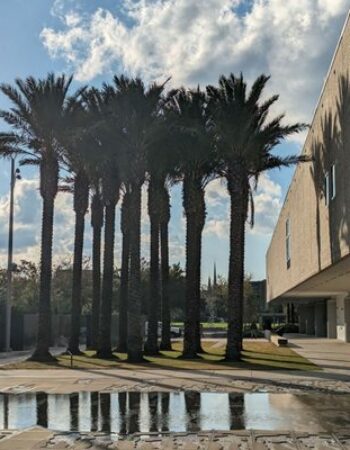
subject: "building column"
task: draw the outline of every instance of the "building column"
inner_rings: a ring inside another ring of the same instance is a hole
[[[321,302],[319,302],[315,303],[315,336],[318,337],[326,337],[327,335],[327,324],[326,320],[327,312],[325,300]]]
[[[306,306],[306,334],[309,335],[315,335],[315,305],[313,304]]]
[[[337,339],[346,342],[350,342],[350,300],[348,294],[344,294],[336,297],[336,319]]]
[[[306,316],[305,305],[298,305],[299,330],[300,335],[301,334],[305,334],[306,332]]]
[[[337,331],[336,310],[336,300],[334,299],[331,299],[327,300],[327,337],[331,339],[336,339],[337,337]]]

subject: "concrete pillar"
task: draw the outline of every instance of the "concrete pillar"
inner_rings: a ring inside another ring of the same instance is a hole
[[[315,335],[315,308],[314,304],[311,304],[306,306],[306,334],[311,335]]]
[[[346,342],[350,342],[350,300],[347,293],[344,295],[340,295],[336,297],[336,319],[337,339]]]
[[[315,336],[318,337],[326,337],[327,335],[327,323],[326,318],[327,314],[326,303],[325,301],[323,301],[315,303]]]
[[[299,305],[298,308],[299,327],[299,333],[301,334],[305,334],[306,332],[306,314],[305,305]]]
[[[336,339],[337,337],[336,312],[336,300],[334,299],[330,299],[328,300],[327,301],[327,337],[331,339]]]

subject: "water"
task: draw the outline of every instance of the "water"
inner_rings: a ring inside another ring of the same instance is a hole
[[[12,394],[0,394],[0,429],[21,429],[37,425],[57,431],[80,431],[84,432],[97,431],[122,434],[140,432],[195,432],[203,430],[225,430],[248,429],[269,430],[273,431],[288,430],[315,432],[334,432],[350,427],[350,395],[337,396],[327,395],[303,395],[256,393],[249,394],[205,393],[191,392],[153,393],[126,392],[118,393],[82,392],[64,395],[40,393]]]

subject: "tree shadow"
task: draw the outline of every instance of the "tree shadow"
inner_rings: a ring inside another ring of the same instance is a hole
[[[313,138],[311,146],[313,160],[310,170],[314,186],[316,198],[316,232],[317,248],[318,270],[321,271],[324,267],[322,260],[323,248],[326,242],[322,237],[321,220],[321,202],[326,202],[325,181],[325,174],[329,174],[330,190],[332,181],[331,174],[332,166],[335,165],[336,177],[335,187],[336,191],[334,198],[328,198],[328,213],[329,217],[328,226],[330,252],[332,265],[342,258],[342,249],[345,245],[350,252],[350,178],[346,173],[346,168],[350,168],[350,85],[349,74],[339,76],[338,83],[338,93],[334,112],[329,108],[323,115],[321,122],[321,136]]]

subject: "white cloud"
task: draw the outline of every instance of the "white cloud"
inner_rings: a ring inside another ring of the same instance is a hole
[[[239,0],[197,0],[193,3],[186,0],[131,0],[116,1],[114,11],[100,8],[87,12],[82,9],[80,3],[69,0],[57,0],[55,8],[56,13],[61,19],[62,25],[60,29],[44,28],[40,36],[51,57],[63,57],[75,70],[77,80],[88,81],[97,76],[120,70],[144,76],[147,80],[164,79],[171,75],[173,85],[215,83],[220,73],[243,72],[249,81],[262,72],[272,74],[269,91],[281,94],[279,105],[280,111],[286,111],[290,120],[309,121],[346,14],[350,4],[349,0],[255,0],[251,2]],[[237,13],[245,7],[245,14]]]
[[[281,186],[270,178],[268,174],[262,174],[259,180],[257,190],[253,193],[254,205],[254,227],[247,226],[247,230],[248,234],[271,235],[277,221],[280,208],[281,208],[282,193]],[[230,203],[228,194],[223,183],[217,180],[207,186],[206,195],[208,215],[204,231],[204,235],[215,236],[221,239],[228,239],[229,235],[230,215]]]

